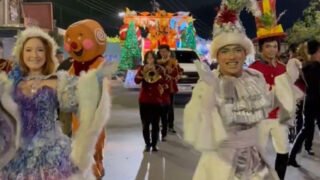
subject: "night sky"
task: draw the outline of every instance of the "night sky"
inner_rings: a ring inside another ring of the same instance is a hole
[[[114,36],[118,34],[118,30],[122,23],[122,19],[118,17],[118,13],[128,7],[132,10],[141,11],[151,11],[152,9],[149,0],[52,0],[54,7],[54,16],[57,21],[57,27],[67,28],[72,23],[82,19],[89,18],[95,19],[101,23],[105,29],[106,33],[110,36]],[[221,0],[157,0],[162,7],[160,8],[170,12],[185,11],[189,11],[196,20],[195,23],[197,34],[203,38],[210,39],[212,36],[212,26],[213,20],[216,14],[215,8],[219,7]],[[277,0],[277,14],[279,14],[286,9],[287,11],[280,21],[285,29],[290,28],[296,20],[300,18],[304,9],[308,6],[310,0]],[[256,29],[254,19],[253,17],[245,12],[241,13],[241,19],[247,31],[248,37],[254,37]]]

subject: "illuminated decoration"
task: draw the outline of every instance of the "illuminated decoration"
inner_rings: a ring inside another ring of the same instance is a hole
[[[224,6],[222,12],[221,10],[221,14],[218,15],[217,19],[217,23],[220,24],[226,23],[229,22],[233,24],[237,21],[238,17],[237,19],[237,11],[230,9],[227,8],[227,6]]]
[[[108,35],[107,40],[107,42],[110,43],[120,43],[120,38],[118,36],[114,37],[109,37]]]
[[[144,42],[144,49],[150,50],[151,48],[151,41],[149,39],[145,39]]]
[[[125,71],[129,69],[133,69],[136,63],[140,61],[141,57],[141,51],[138,44],[138,40],[136,34],[134,22],[130,22],[125,42],[121,48],[121,57],[119,66],[119,70],[121,71]]]
[[[207,59],[210,57],[210,42],[211,42],[210,40],[206,40],[201,38],[198,36],[196,38],[196,51],[200,58],[200,60]]]
[[[135,76],[136,76],[137,70],[128,70],[125,77],[124,86],[126,88],[140,88],[141,85],[137,85],[134,80]]]
[[[194,20],[190,15],[189,17],[189,12],[184,12],[182,11],[174,13],[167,12],[163,10],[159,10],[154,13],[148,12],[139,12],[133,11],[126,7],[125,15],[123,17],[123,24],[120,29],[119,34],[122,41],[126,39],[126,33],[129,22],[133,22],[136,26],[136,34],[140,42],[141,39],[142,48],[144,52],[148,49],[149,50],[155,49],[161,44],[168,44],[172,48],[176,48],[178,43],[182,41],[181,36],[186,30],[190,22],[193,22]],[[143,36],[141,36],[141,30],[143,30]]]
[[[127,33],[129,25],[127,24],[125,24],[121,26],[120,29],[119,33],[120,37],[121,40],[125,40],[126,38]],[[136,35],[138,39],[139,43],[141,40],[141,32],[139,28],[140,27],[135,26]]]
[[[182,47],[185,48],[189,48],[194,50],[196,49],[196,45],[195,30],[192,22],[190,22],[187,28],[184,32],[184,38],[185,38],[182,42]]]

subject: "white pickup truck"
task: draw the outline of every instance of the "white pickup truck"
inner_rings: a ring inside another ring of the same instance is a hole
[[[197,82],[199,78],[198,72],[197,72],[195,64],[193,63],[195,60],[199,60],[199,57],[195,51],[191,49],[175,49],[170,51],[175,54],[175,58],[178,60],[180,67],[184,70],[183,74],[178,82],[178,87],[179,91],[178,94],[191,94],[193,88]]]
[[[193,88],[197,82],[199,78],[199,76],[197,72],[196,67],[193,61],[198,60],[199,60],[199,57],[195,51],[191,49],[184,49],[186,48],[180,49],[171,49],[172,54],[173,54],[178,61],[180,66],[184,70],[183,74],[178,82],[178,88],[179,90],[178,95],[191,94]],[[124,87],[130,89],[136,89],[141,87],[135,83],[134,80],[135,73],[136,75],[136,70],[129,70],[127,73],[124,84]]]

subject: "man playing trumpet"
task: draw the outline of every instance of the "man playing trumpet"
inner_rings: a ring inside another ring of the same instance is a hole
[[[167,101],[167,106],[163,106],[162,116],[161,114],[162,123],[164,124],[168,121],[169,127],[169,132],[174,133],[176,132],[174,128],[174,95],[178,92],[178,88],[177,83],[181,76],[183,72],[183,70],[179,65],[178,61],[174,58],[171,56],[173,55],[168,45],[161,45],[158,47],[159,51],[159,57],[160,55],[158,62],[164,68],[166,72],[168,81],[169,83],[169,87],[168,91],[170,98],[168,102]],[[163,139],[166,135],[166,129],[163,129],[162,134]]]

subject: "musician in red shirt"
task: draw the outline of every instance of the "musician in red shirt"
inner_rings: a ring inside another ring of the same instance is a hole
[[[178,92],[178,88],[177,83],[181,76],[183,72],[183,70],[179,65],[178,61],[174,57],[171,51],[169,46],[165,44],[158,46],[159,52],[159,56],[158,62],[165,70],[167,75],[167,79],[169,83],[170,103],[166,108],[166,105],[163,112],[162,113],[162,120],[163,122],[167,121],[163,118],[167,118],[168,123],[169,127],[168,131],[172,133],[176,133],[175,129],[174,128],[174,95]],[[166,134],[161,134],[164,135]]]
[[[135,77],[135,81],[137,84],[141,84],[141,88],[139,97],[139,101],[140,115],[142,123],[143,129],[143,135],[146,146],[144,151],[149,151],[152,147],[152,151],[158,151],[157,145],[159,133],[159,125],[160,115],[162,108],[163,102],[167,99],[164,92],[168,86],[166,79],[165,81],[165,76],[164,71],[162,67],[156,63],[156,56],[152,51],[148,51],[145,55],[144,62],[143,66],[139,67],[138,71]],[[150,142],[150,124],[152,127],[152,137]]]

